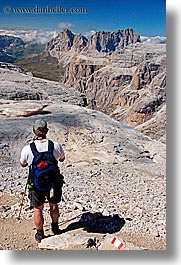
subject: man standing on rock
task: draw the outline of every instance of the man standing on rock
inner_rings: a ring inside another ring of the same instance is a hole
[[[62,192],[63,180],[58,167],[58,161],[63,162],[65,158],[64,152],[61,145],[59,143],[50,141],[46,137],[48,131],[47,124],[45,120],[40,119],[35,121],[33,126],[34,138],[34,142],[24,147],[21,152],[20,164],[23,167],[29,166],[29,176],[28,180],[29,188],[29,197],[32,207],[34,207],[34,223],[37,230],[35,237],[36,241],[40,242],[44,237],[44,235],[43,224],[44,226],[43,209],[46,198],[48,200],[50,209],[50,214],[52,221],[51,225],[53,234],[60,234],[61,232],[58,227],[59,211],[58,204],[61,200]],[[53,197],[50,196],[50,190],[53,189]]]

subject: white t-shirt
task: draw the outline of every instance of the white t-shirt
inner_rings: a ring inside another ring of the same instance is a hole
[[[22,149],[21,154],[20,161],[23,165],[23,163],[28,163],[28,167],[29,166],[32,164],[33,158],[34,157],[30,147],[30,145],[27,145]],[[64,158],[65,155],[62,147],[58,142],[54,142],[54,147],[53,154],[57,161],[61,158]],[[36,140],[34,141],[38,152],[43,152],[48,151],[48,141],[47,139],[44,139],[40,140]]]

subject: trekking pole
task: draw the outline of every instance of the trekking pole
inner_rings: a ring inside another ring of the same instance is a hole
[[[26,183],[23,195],[22,200],[20,206],[19,214],[17,218],[18,222],[20,219],[20,217],[23,204],[25,195],[26,195],[27,185],[27,181]]]

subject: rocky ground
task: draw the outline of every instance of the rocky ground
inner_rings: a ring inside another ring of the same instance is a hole
[[[123,244],[122,249],[142,249],[166,250],[166,145],[147,137],[130,127],[109,117],[101,112],[76,105],[83,105],[78,93],[72,102],[71,94],[67,93],[67,101],[65,102],[61,99],[66,90],[60,90],[60,83],[45,81],[22,74],[25,82],[20,82],[18,74],[11,75],[8,69],[4,77],[4,87],[8,86],[8,75],[12,77],[9,84],[14,92],[20,91],[25,85],[28,91],[36,90],[33,84],[37,84],[37,91],[47,92],[47,97],[40,100],[32,99],[15,100],[8,98],[1,99],[0,124],[1,128],[0,137],[0,155],[1,159],[0,190],[0,249],[78,249],[111,250],[117,249],[110,242],[116,236]],[[63,196],[60,205],[60,227],[63,231],[62,235],[52,236],[50,229],[49,209],[46,203],[44,211],[46,238],[38,246],[34,240],[33,212],[29,207],[27,195],[25,196],[20,221],[17,220],[26,181],[28,169],[19,167],[19,158],[22,147],[32,141],[32,127],[33,121],[38,118],[45,118],[48,122],[49,127],[48,138],[61,142],[66,154],[66,160],[59,166],[65,178],[65,184],[63,188]],[[94,243],[92,247],[86,248],[90,237]],[[57,92],[57,98],[52,96],[50,91]],[[45,84],[45,91],[42,90]]]
[[[85,167],[85,172],[81,172],[79,168],[67,165],[63,171],[65,176],[66,183],[63,190],[63,197],[60,206],[60,225],[61,229],[68,227],[68,231],[59,236],[59,242],[64,242],[63,249],[86,249],[88,239],[94,237],[99,240],[100,246],[104,249],[112,249],[110,236],[109,248],[104,248],[104,238],[109,234],[112,238],[116,236],[126,244],[130,243],[134,244],[127,249],[166,249],[166,244],[165,240],[166,235],[165,226],[166,225],[165,182],[164,177],[161,172],[149,175],[149,169],[145,168],[144,174],[137,168],[130,167],[129,163],[120,167],[119,165],[109,165],[101,171],[99,166]],[[19,214],[25,180],[22,176],[26,173],[20,173],[22,178],[15,176],[15,170],[13,175],[12,172],[5,174],[11,176],[11,181],[4,181],[7,187],[1,190],[1,249],[36,249],[40,247],[44,249],[59,249],[59,244],[55,241],[56,237],[48,237],[41,246],[37,246],[34,240],[34,236],[35,232],[33,222],[33,212],[29,207],[29,203],[26,195],[21,214],[21,221],[16,220]],[[83,227],[79,223],[81,219],[82,215],[87,213],[91,218],[91,213],[99,213],[97,222],[83,223]],[[46,204],[45,209],[45,234],[48,236],[52,235],[50,228],[50,221],[48,207]],[[113,216],[118,215],[120,218],[117,225],[114,220]],[[6,191],[10,190],[10,194]]]
[[[50,129],[49,137],[62,143],[66,153],[66,160],[61,167],[66,183],[63,189],[63,197],[60,206],[60,222],[64,222],[77,216],[79,217],[67,223],[72,225],[80,220],[83,213],[93,214],[99,212],[98,219],[99,223],[87,228],[87,223],[79,224],[75,228],[88,230],[83,244],[81,240],[80,245],[85,247],[87,240],[93,232],[102,236],[107,234],[125,235],[139,247],[146,249],[165,249],[166,231],[166,193],[165,170],[165,145],[145,137],[129,127],[125,126],[101,113],[73,105],[56,106],[57,113],[43,115],[48,121]],[[36,118],[42,117],[42,115],[37,115],[33,117],[1,119],[1,154],[2,168],[0,189],[1,195],[1,222],[7,225],[0,227],[7,232],[1,233],[1,249],[11,248],[32,249],[36,248],[33,242],[34,237],[33,212],[29,208],[29,203],[26,195],[21,215],[21,225],[16,220],[19,214],[21,200],[27,176],[27,169],[21,169],[18,162],[20,151],[23,145],[30,141],[32,136],[31,125]],[[47,205],[45,211],[45,223],[50,223]],[[118,215],[121,220],[118,227],[114,220],[114,215]],[[70,231],[59,236],[63,239]],[[16,241],[17,239],[23,242],[23,246]],[[55,106],[49,106],[53,112]],[[12,242],[12,235],[16,236]],[[50,248],[45,244],[43,248]],[[8,238],[12,243],[7,243]],[[18,232],[21,226],[22,232]],[[67,248],[71,247],[66,243]],[[104,217],[109,218],[104,221]]]

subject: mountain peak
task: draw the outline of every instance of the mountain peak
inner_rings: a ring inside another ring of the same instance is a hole
[[[91,37],[87,47],[87,50],[95,50],[99,52],[112,52],[116,50],[118,48],[123,48],[129,44],[132,43],[140,42],[140,36],[132,29],[126,29],[124,30],[119,30],[111,32],[105,31],[101,31],[97,32],[93,35]]]
[[[58,58],[60,57],[60,53],[63,52],[71,50],[78,52],[83,51],[81,50],[85,49],[85,51],[108,52],[112,52],[116,50],[118,48],[123,48],[129,44],[133,43],[140,42],[140,36],[132,29],[129,28],[124,30],[119,30],[111,32],[102,30],[103,31],[99,31],[92,35],[89,41],[86,37],[80,34],[77,35],[73,34],[71,30],[67,29],[65,29],[61,32],[53,39],[47,44],[47,48],[46,49],[50,52],[51,50],[51,55],[56,57]]]
[[[74,37],[75,36],[72,32],[71,30],[67,29],[63,29],[63,31],[61,31],[58,35],[58,37],[62,37],[62,36],[66,37],[66,36],[70,38]]]
[[[88,41],[87,38],[80,34],[76,35],[70,30],[69,29],[65,29],[59,33],[56,37],[49,42],[48,43],[46,47],[46,51],[48,51],[52,57],[53,56],[59,58],[61,52],[66,52],[72,50],[75,52],[79,52],[83,49],[84,49],[87,44]]]

